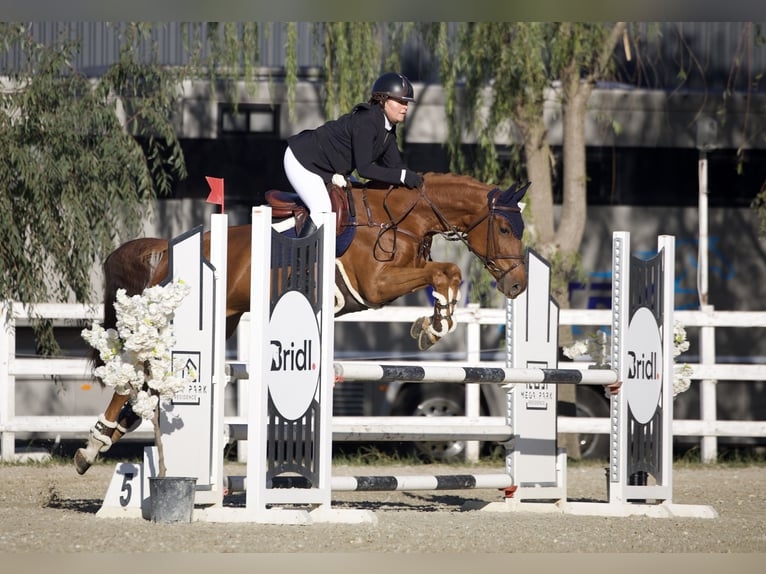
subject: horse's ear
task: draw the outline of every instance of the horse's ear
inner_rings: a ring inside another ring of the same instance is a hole
[[[510,197],[512,203],[517,203],[523,198],[531,184],[528,180],[524,185],[520,185],[518,182],[514,182],[504,194]]]

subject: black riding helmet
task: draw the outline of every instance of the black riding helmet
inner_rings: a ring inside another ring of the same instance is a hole
[[[414,102],[414,94],[412,85],[408,79],[402,74],[393,72],[382,74],[373,85],[371,93],[372,98],[382,100],[390,97],[396,99],[408,102]]]

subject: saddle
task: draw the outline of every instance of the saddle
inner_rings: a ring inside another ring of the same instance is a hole
[[[309,215],[308,209],[301,200],[297,193],[271,189],[265,193],[266,202],[272,209],[272,216],[279,219],[295,217],[295,227],[296,235],[299,235]],[[350,182],[347,181],[347,187],[341,187],[332,182],[326,184],[331,203],[332,212],[336,214],[336,236],[340,236],[344,230],[355,218],[353,203],[350,187]]]

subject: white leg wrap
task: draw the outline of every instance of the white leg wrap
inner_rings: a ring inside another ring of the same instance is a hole
[[[435,290],[434,290],[432,294],[435,300],[440,304],[443,306],[447,306],[447,300],[442,294]]]
[[[88,447],[85,449],[90,452],[91,448],[92,440],[102,444],[98,448],[98,452],[107,452],[112,445],[112,440],[110,436],[104,435],[102,431],[107,428],[110,429],[114,429],[118,427],[117,423],[106,420],[103,415],[100,415],[96,424],[90,429],[90,437]]]
[[[449,327],[445,330],[441,330],[437,331],[434,327],[432,323],[429,323],[427,330],[427,332],[435,337],[440,338],[451,332],[455,330],[457,325],[456,321],[453,321],[451,327]],[[442,320],[442,324],[449,324],[449,322],[445,320]]]
[[[117,422],[113,422],[109,421],[105,418],[103,414],[101,414],[98,418],[98,422],[102,424],[104,426],[112,429],[117,428],[118,424]]]

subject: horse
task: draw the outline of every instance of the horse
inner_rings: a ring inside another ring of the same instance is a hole
[[[460,268],[454,263],[432,261],[430,253],[433,236],[462,241],[474,256],[478,257],[497,284],[497,289],[508,298],[515,298],[527,288],[522,240],[524,225],[519,204],[529,185],[512,184],[506,191],[458,173],[425,173],[423,184],[417,190],[400,186],[348,185],[349,203],[354,216],[340,224],[339,244],[343,243],[342,254],[336,254],[335,316],[367,309],[380,308],[409,293],[432,286],[435,307],[432,314],[415,320],[409,333],[425,351],[456,327],[454,313],[462,279]],[[160,238],[137,238],[120,246],[109,255],[104,264],[104,328],[113,328],[117,322],[113,305],[118,289],[125,289],[128,295],[140,294],[145,288],[163,282],[168,273],[168,241]],[[232,336],[243,313],[250,311],[251,225],[231,226],[228,230],[226,337]],[[105,411],[91,430],[86,447],[77,450],[73,459],[78,473],[83,474],[102,452],[142,422],[132,411],[126,395],[114,394]],[[209,258],[210,233],[203,234],[203,253]],[[340,237],[354,238],[341,243]]]

